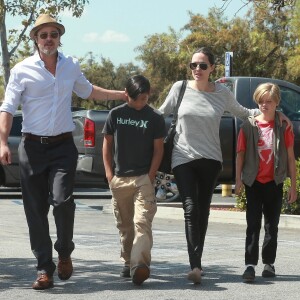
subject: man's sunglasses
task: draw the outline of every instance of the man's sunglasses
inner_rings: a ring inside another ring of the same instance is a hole
[[[38,35],[40,39],[47,39],[48,35],[49,36],[53,39],[54,39],[58,38],[59,34],[58,32],[50,32],[49,34],[45,32],[46,33],[42,33]]]
[[[208,64],[204,63],[197,63],[193,62],[195,63],[190,63],[190,65],[189,65],[191,70],[195,70],[197,67],[198,66],[199,66],[201,70],[207,70],[208,66]]]

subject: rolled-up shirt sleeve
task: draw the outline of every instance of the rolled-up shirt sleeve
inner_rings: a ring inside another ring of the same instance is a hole
[[[88,98],[92,92],[93,87],[91,83],[89,82],[81,71],[78,61],[75,61],[77,76],[76,80],[74,83],[73,92],[78,96],[84,99]]]
[[[9,113],[13,115],[18,108],[21,103],[21,98],[24,88],[22,84],[22,82],[19,77],[18,79],[17,73],[15,68],[12,68],[10,77],[5,93],[5,100],[1,106],[0,111],[4,111]]]

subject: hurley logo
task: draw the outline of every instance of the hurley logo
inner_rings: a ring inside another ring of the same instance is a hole
[[[117,118],[117,124],[120,124],[133,126],[145,128],[147,128],[147,125],[148,121],[138,120],[140,121],[133,120],[129,118],[130,119]]]

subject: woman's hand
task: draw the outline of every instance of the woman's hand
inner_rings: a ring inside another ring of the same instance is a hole
[[[282,126],[282,124],[284,121],[287,122],[287,128],[291,128],[292,130],[293,126],[293,125],[291,121],[286,115],[281,112],[278,112],[279,114],[280,125]]]

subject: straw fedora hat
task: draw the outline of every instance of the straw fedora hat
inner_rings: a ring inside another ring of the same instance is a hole
[[[48,25],[56,27],[60,32],[60,35],[63,35],[65,32],[65,27],[61,24],[59,23],[53,18],[48,14],[41,14],[36,20],[36,21],[33,28],[31,29],[30,34],[30,38],[33,39],[34,39],[35,36],[37,31],[41,29],[43,26]]]

